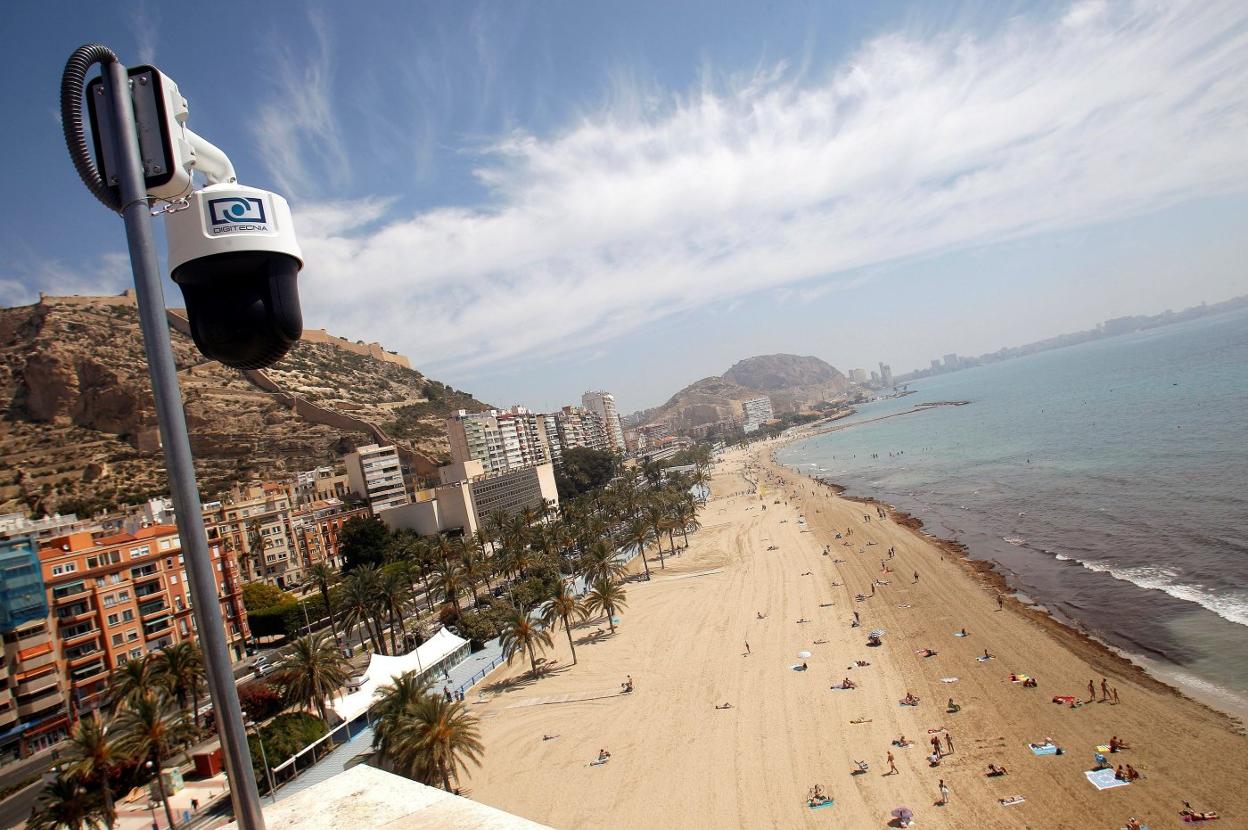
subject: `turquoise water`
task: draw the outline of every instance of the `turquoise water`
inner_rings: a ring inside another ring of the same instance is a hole
[[[966,543],[974,557],[994,561],[1014,587],[1109,643],[1173,669],[1172,674],[1215,695],[1248,702],[1248,312],[1240,311],[931,378],[911,386],[918,394],[862,406],[849,428],[786,447],[776,455],[780,461],[847,487],[850,494],[876,496],[923,519],[930,533]],[[968,406],[938,408],[872,422],[868,419],[911,410],[916,403],[968,399]]]

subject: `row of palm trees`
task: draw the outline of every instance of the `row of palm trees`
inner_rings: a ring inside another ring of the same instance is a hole
[[[677,550],[676,537],[697,528],[697,499],[689,493],[692,485],[706,483],[701,468],[691,477],[671,476],[664,484],[621,477],[599,491],[565,502],[557,517],[536,509],[490,516],[479,533],[459,538],[423,538],[402,531],[392,538],[380,567],[360,566],[341,576],[325,565],[313,566],[312,577],[329,612],[331,632],[296,637],[271,676],[289,706],[315,712],[327,723],[329,702],[349,680],[351,670],[336,642],[340,631],[358,630],[361,643],[379,653],[398,653],[410,634],[421,637],[421,613],[436,614],[435,596],[453,610],[452,619],[462,619],[464,599],[481,607],[480,588],[492,596],[500,586],[510,604],[498,630],[507,659],[525,655],[536,673],[539,653],[554,646],[552,633],[563,627],[574,664],[577,658],[571,629],[593,615],[603,614],[613,635],[617,612],[626,607],[625,570],[617,551],[635,545],[641,550],[645,579],[651,578],[646,547],[653,544],[661,567]],[[195,644],[181,643],[124,664],[111,676],[108,713],[81,718],[72,735],[71,759],[45,796],[31,823],[32,828],[111,826],[114,817],[112,782],[118,768],[138,763],[158,770],[165,759],[186,746],[197,733],[195,718],[204,681],[203,661]],[[482,750],[474,717],[460,703],[435,693],[413,674],[382,690],[378,705],[377,751],[395,771],[451,789],[451,781],[467,762],[478,763]],[[160,776],[155,776],[171,827],[174,823]],[[572,587],[578,577],[589,589],[579,596]]]
[[[172,645],[119,666],[110,677],[106,707],[79,718],[71,733],[67,756],[54,781],[45,789],[27,826],[33,829],[111,827],[115,821],[114,787],[119,780],[132,786],[153,772],[170,827],[174,825],[160,770],[165,759],[186,746],[197,734],[192,713],[197,710],[205,679],[202,655],[195,644],[187,642]]]

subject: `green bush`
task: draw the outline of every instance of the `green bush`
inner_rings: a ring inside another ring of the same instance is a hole
[[[262,756],[260,744],[253,731],[248,740],[253,762],[253,769],[262,790],[267,789],[263,760],[266,756],[271,768],[279,765],[310,744],[327,734],[328,728],[324,721],[313,715],[301,712],[293,712],[280,715],[259,731],[263,737],[264,751]]]

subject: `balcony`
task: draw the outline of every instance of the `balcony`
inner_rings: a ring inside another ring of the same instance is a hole
[[[95,613],[94,609],[91,603],[86,601],[80,601],[72,605],[55,609],[56,613],[57,619],[63,623],[79,621],[90,615]]]
[[[53,590],[53,600],[55,605],[61,605],[83,595],[87,592],[87,588],[84,582],[79,582],[73,585],[60,587]]]
[[[173,621],[171,617],[167,616],[144,624],[143,628],[144,636],[149,639],[155,637],[160,636],[168,632],[172,629]]]
[[[15,688],[15,692],[19,699],[36,697],[53,688],[59,687],[59,673],[55,671],[50,671],[35,677],[28,677],[18,682]]]
[[[167,612],[169,607],[163,597],[156,600],[140,604],[138,607],[140,618],[146,619],[162,612]]]
[[[74,689],[80,689],[90,684],[106,679],[109,675],[109,670],[102,660],[97,664],[92,664],[77,670],[71,672]]]
[[[68,649],[73,646],[86,642],[88,638],[97,637],[101,630],[93,623],[75,625],[62,632],[62,647]],[[23,668],[35,668],[34,663],[24,663]]]
[[[160,574],[157,564],[153,563],[140,567],[131,568],[130,572],[131,580],[137,582],[150,579],[154,577],[158,578]]]
[[[103,656],[103,649],[96,643],[80,650],[70,652],[66,652],[67,663],[71,668],[82,663],[90,658]]]
[[[165,590],[162,583],[148,580],[137,585],[134,592],[136,599],[141,599],[150,596],[154,594],[161,593]]]
[[[50,714],[64,706],[64,697],[58,687],[49,687],[43,694],[23,701],[19,699],[16,709],[19,718],[25,721],[31,721]]]

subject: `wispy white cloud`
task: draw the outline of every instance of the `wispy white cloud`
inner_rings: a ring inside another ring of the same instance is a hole
[[[462,370],[601,344],[657,318],[788,286],[805,302],[825,291],[859,284],[868,266],[1120,218],[1206,194],[1244,191],[1248,175],[1248,7],[1232,0],[1160,2],[1079,2],[1057,16],[1016,18],[991,33],[948,32],[916,38],[901,32],[878,37],[823,74],[806,66],[799,75],[779,64],[675,94],[621,81],[600,109],[547,136],[518,131],[496,140],[476,174],[493,199],[479,208],[448,207],[378,222],[385,205],[377,201],[298,211],[306,260],[303,295],[311,317],[351,336],[382,340],[429,366]],[[332,138],[320,152],[342,155],[324,101],[300,116]],[[302,154],[278,160],[279,178],[300,179]]]
[[[313,34],[311,50],[296,51],[290,47],[276,48],[273,54],[274,66],[272,73],[275,88],[258,113],[254,130],[262,158],[280,189],[290,197],[317,197],[327,191],[326,183],[339,186],[350,180],[350,160],[344,146],[338,118],[333,105],[334,64],[328,27],[320,14],[310,13],[308,19]]]
[[[136,42],[138,62],[140,64],[154,65],[156,61],[156,45],[159,38],[160,16],[158,9],[153,7],[145,0],[141,0],[134,6],[130,21],[130,26]]]

